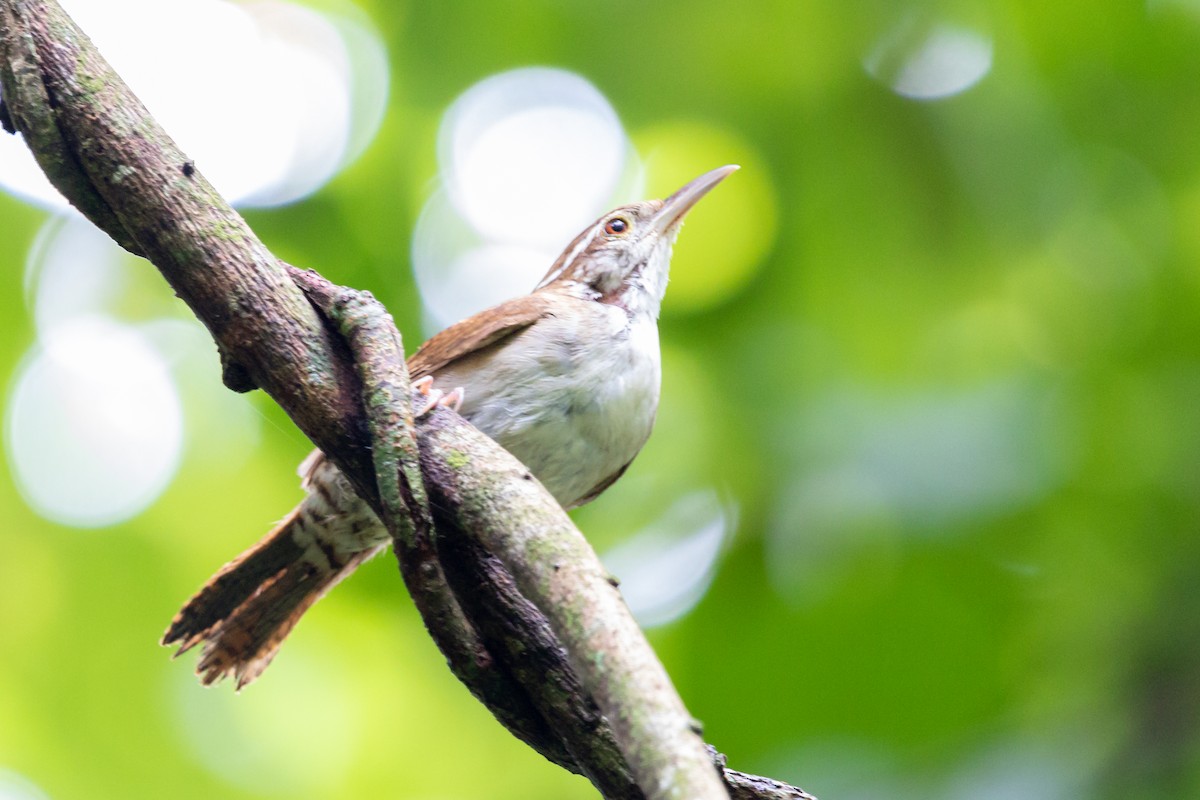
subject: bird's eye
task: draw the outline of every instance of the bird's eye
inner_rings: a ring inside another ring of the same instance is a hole
[[[629,226],[627,221],[624,218],[618,217],[607,222],[604,229],[607,234],[614,235],[619,235],[627,232]]]

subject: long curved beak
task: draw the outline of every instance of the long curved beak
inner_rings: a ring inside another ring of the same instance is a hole
[[[710,171],[692,180],[666,199],[652,220],[652,226],[660,235],[669,232],[679,224],[690,209],[702,198],[726,177],[739,169],[739,165],[728,165]]]

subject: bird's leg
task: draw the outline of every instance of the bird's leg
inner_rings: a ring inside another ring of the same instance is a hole
[[[439,405],[448,408],[453,411],[458,412],[461,407],[465,397],[465,393],[463,387],[457,387],[446,395],[439,401]]]
[[[464,398],[464,391],[462,387],[456,388],[447,394],[440,390],[433,387],[433,376],[425,376],[412,383],[413,388],[428,399],[422,407],[414,411],[414,418],[419,420],[435,408],[440,406],[448,408],[456,412],[460,409]]]

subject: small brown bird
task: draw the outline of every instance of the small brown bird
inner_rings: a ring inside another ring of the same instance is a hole
[[[565,509],[588,503],[616,481],[644,445],[653,427],[660,391],[660,359],[657,318],[666,286],[673,242],[689,209],[737,167],[727,165],[698,177],[665,200],[624,205],[602,216],[573,240],[530,295],[508,301],[456,323],[429,340],[408,360],[411,376],[433,402],[447,403],[524,463]],[[239,688],[258,678],[303,613],[336,584],[388,545],[390,535],[333,464],[316,450],[299,467],[306,498],[261,541],[221,569],[178,613],[161,642],[181,645],[177,654],[204,643],[197,671],[206,685],[233,673]],[[458,388],[445,396],[431,384]]]

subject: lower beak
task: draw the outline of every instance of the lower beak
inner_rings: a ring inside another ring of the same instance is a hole
[[[692,180],[665,200],[661,208],[652,219],[652,226],[661,235],[675,228],[694,205],[727,176],[739,169],[738,165],[727,165],[708,172]]]

